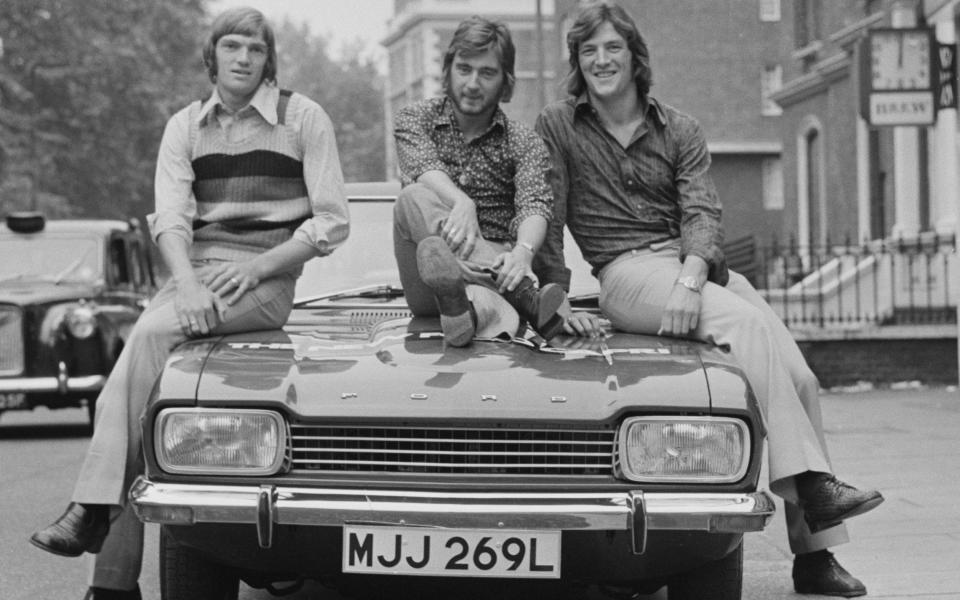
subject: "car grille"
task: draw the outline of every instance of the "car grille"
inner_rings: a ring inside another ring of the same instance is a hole
[[[22,313],[19,308],[10,306],[0,306],[0,375],[8,376],[22,374],[24,367],[24,344],[22,328]]]
[[[476,428],[430,427],[315,426],[291,425],[293,454],[292,467],[295,472],[382,472],[422,474],[507,475],[612,475],[614,448],[614,430],[605,428],[591,429]]]

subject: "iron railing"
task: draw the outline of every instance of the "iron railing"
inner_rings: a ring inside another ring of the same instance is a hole
[[[846,241],[840,245],[829,242],[821,246],[803,246],[792,240],[784,244],[774,239],[764,247],[750,237],[734,240],[725,246],[730,267],[747,276],[785,323],[791,328],[862,328],[866,326],[952,324],[957,323],[956,238],[952,235],[941,235],[931,232],[908,238],[869,241],[859,245]]]

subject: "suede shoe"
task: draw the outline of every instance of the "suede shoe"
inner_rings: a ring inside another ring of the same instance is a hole
[[[109,507],[105,505],[86,505],[75,503],[70,503],[63,515],[48,527],[34,533],[30,539],[32,544],[50,553],[71,557],[79,556],[85,552],[98,553],[110,528]]]
[[[96,587],[90,587],[84,597],[84,600],[142,600],[141,592],[138,585],[132,590],[118,590]]]
[[[798,496],[798,505],[803,512],[805,520],[811,532],[814,533],[838,525],[844,520],[868,512],[885,500],[877,490],[862,491],[839,480],[831,474],[814,472],[807,472],[795,477]]]
[[[530,277],[524,277],[514,290],[503,292],[504,298],[515,308],[522,319],[526,321],[535,332],[548,341],[560,333],[563,328],[564,320],[557,312],[566,298],[566,294],[561,286],[554,283],[548,284],[539,289]]]
[[[864,584],[843,568],[836,560],[833,554],[826,550],[822,550],[814,552],[796,555],[794,559],[792,573],[795,591],[800,594],[815,594],[832,596],[851,597],[863,596],[867,593]]]
[[[421,279],[435,294],[440,315],[441,326],[446,342],[453,346],[461,347],[469,344],[475,334],[476,318],[466,293],[466,287],[461,272],[459,263],[447,244],[439,236],[430,236],[419,242],[417,248],[417,264]]]

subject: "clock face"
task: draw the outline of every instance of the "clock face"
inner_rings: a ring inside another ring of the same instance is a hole
[[[903,90],[926,89],[931,88],[930,66],[931,38],[927,30],[886,30],[873,32],[870,44],[872,89],[877,90]]]

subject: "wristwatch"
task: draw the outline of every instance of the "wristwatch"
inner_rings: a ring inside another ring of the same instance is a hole
[[[699,281],[696,277],[692,276],[684,276],[678,278],[675,283],[676,284],[682,285],[686,288],[694,292],[699,293],[701,292],[701,286]]]

